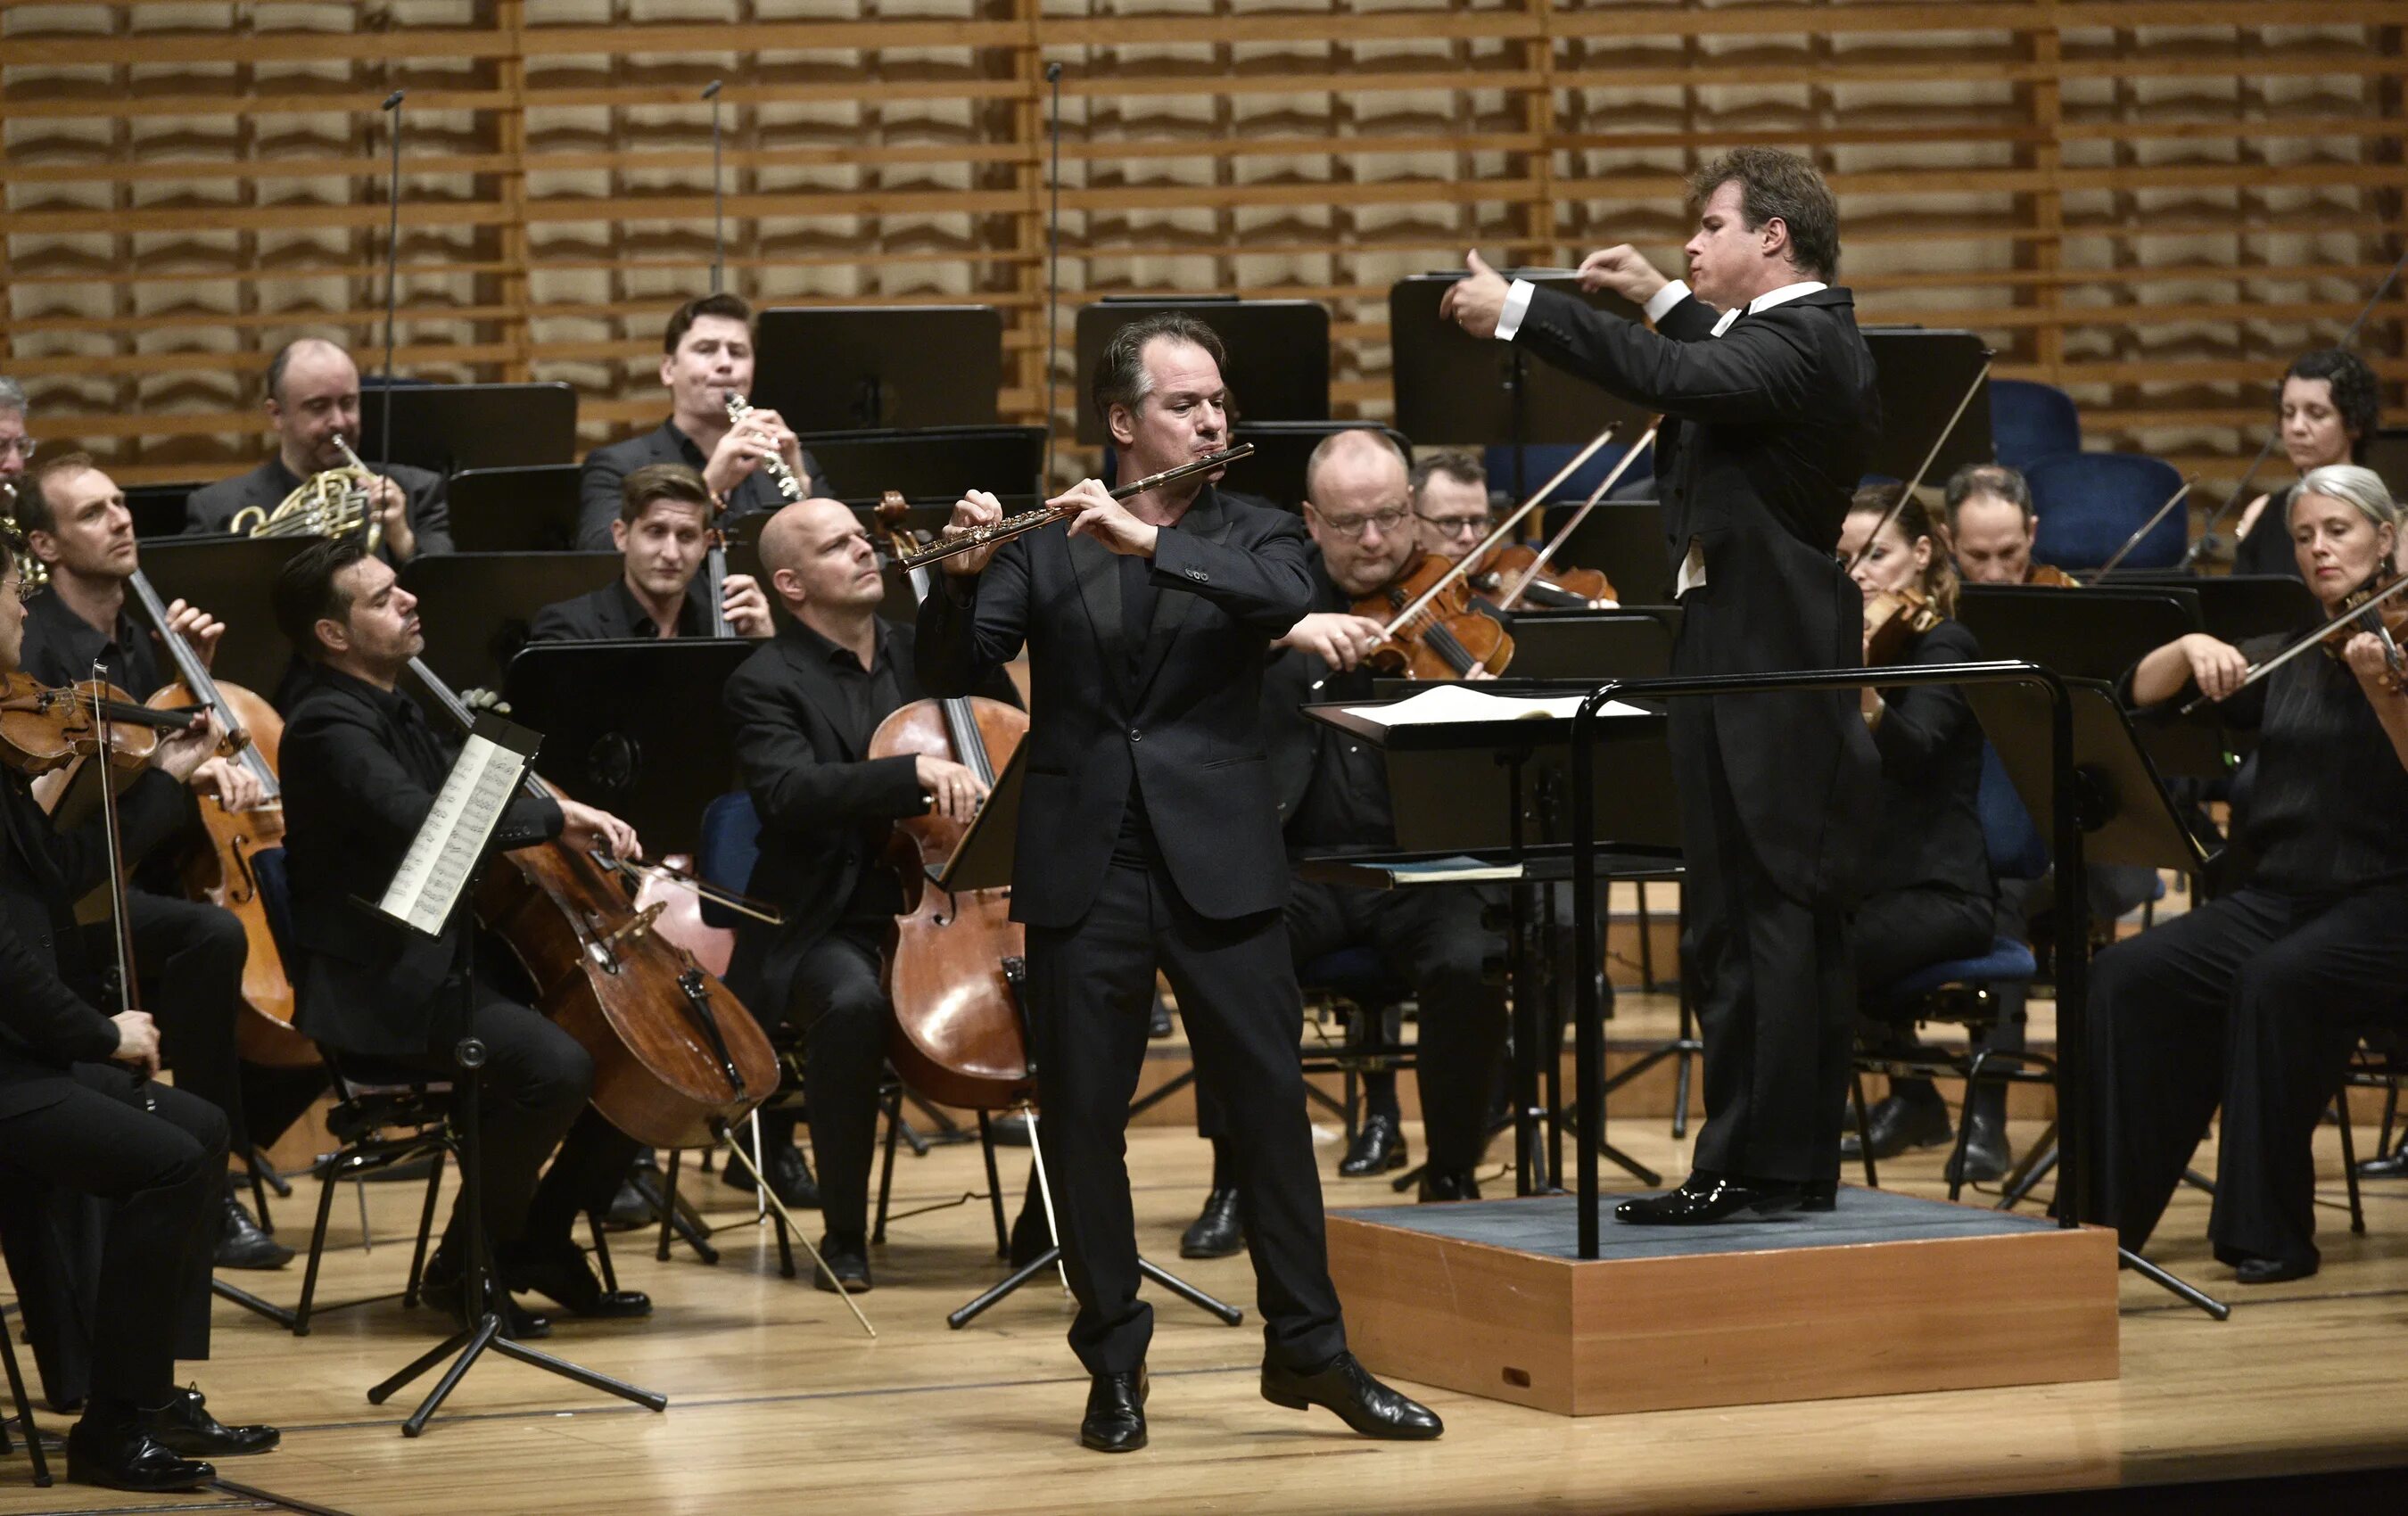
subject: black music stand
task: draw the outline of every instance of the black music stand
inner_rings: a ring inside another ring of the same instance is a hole
[[[1251,444],[1256,451],[1230,465],[1216,484],[1223,491],[1251,495],[1294,512],[1305,498],[1307,465],[1313,451],[1330,435],[1350,430],[1380,431],[1410,459],[1412,443],[1403,433],[1369,421],[1247,421],[1232,429],[1231,443]]]
[[[2408,492],[2408,427],[2380,427],[2368,444],[2366,465],[2387,481],[2396,481],[2395,489]]]
[[[1312,300],[1244,300],[1228,297],[1177,298],[1108,296],[1078,309],[1073,335],[1077,395],[1088,395],[1106,344],[1121,327],[1148,315],[1173,313],[1196,318],[1221,337],[1227,357],[1222,374],[1231,398],[1233,430],[1257,421],[1326,421],[1329,418],[1330,319],[1326,307]],[[1102,421],[1087,404],[1077,404],[1076,441],[1088,446],[1110,443]]]
[[[580,467],[569,463],[468,468],[450,478],[447,493],[450,525],[456,552],[573,551],[580,504]]]
[[[1882,408],[1881,427],[1865,466],[1866,474],[1910,480],[1921,470],[1924,484],[1937,489],[1960,466],[1996,461],[1985,377],[1959,417],[1956,408],[1992,356],[1980,336],[1972,332],[1899,327],[1873,327],[1862,333],[1876,366],[1876,386]],[[1927,469],[1924,459],[1954,417],[1957,419]]]
[[[1674,605],[1675,576],[1670,559],[1662,508],[1656,501],[1608,502],[1601,502],[1570,532],[1556,557],[1566,563],[1604,572],[1623,605]]]
[[[668,640],[538,643],[523,648],[511,661],[501,687],[514,721],[545,733],[536,770],[570,795],[619,816],[636,828],[650,856],[695,852],[704,808],[733,786],[737,768],[731,731],[719,700],[727,679],[762,643],[747,639],[676,638]]]
[[[226,627],[211,661],[212,676],[220,682],[240,684],[264,696],[272,696],[284,678],[294,655],[267,610],[274,582],[284,564],[312,539],[298,537],[251,538],[212,536],[142,541],[139,550],[139,565],[165,602],[182,599],[222,620]]]
[[[1445,292],[1466,276],[1459,271],[1412,276],[1396,282],[1388,293],[1396,425],[1420,444],[1513,448],[1514,470],[1509,490],[1517,503],[1529,493],[1523,452],[1530,445],[1584,443],[1610,422],[1620,422],[1618,440],[1625,449],[1637,440],[1647,412],[1550,364],[1535,360],[1523,344],[1474,337],[1439,311]],[[1571,274],[1559,270],[1501,270],[1582,300],[1593,307],[1628,322],[1643,321],[1641,309],[1610,292],[1584,293]]]
[[[2148,570],[2127,575],[2120,571],[2100,588],[2126,589],[2168,586],[2186,592],[2198,604],[2203,631],[2225,641],[2236,643],[2263,636],[2294,636],[2322,621],[2322,608],[2303,581],[2289,575],[2199,576],[2173,570]]]
[[[1507,671],[1515,679],[1591,679],[1657,677],[1669,673],[1674,635],[1665,622],[1641,610],[1575,610],[1515,611],[1509,625],[1516,647]]]
[[[607,552],[526,552],[422,555],[402,567],[401,586],[419,598],[426,645],[423,656],[428,666],[454,687],[495,687],[510,659],[525,645],[529,626],[540,608],[606,586],[624,572],[620,554]]]
[[[991,424],[801,434],[800,444],[820,465],[824,478],[836,480],[853,496],[873,501],[888,490],[916,500],[953,502],[973,489],[1003,495],[1025,495],[1040,490],[1046,435],[1043,427]]]
[[[191,493],[206,486],[201,482],[192,482],[123,486],[123,492],[137,538],[147,541],[182,536],[186,523],[186,504]]]
[[[358,902],[397,928],[439,940],[475,894],[475,881],[490,859],[494,837],[540,741],[537,735],[489,715],[479,718],[380,902]],[[367,1392],[370,1404],[381,1405],[398,1390],[457,1352],[429,1394],[401,1425],[406,1437],[422,1436],[427,1422],[488,1349],[659,1412],[667,1399],[501,1336],[503,1321],[494,1297],[508,1298],[495,1276],[481,1210],[480,1074],[489,1051],[469,1028],[474,1000],[472,925],[459,974],[451,1109],[463,1181],[460,1204],[467,1243],[462,1295],[480,1311],[477,1320]]]
[[[796,432],[994,425],[1002,380],[1002,316],[996,307],[980,305],[772,307],[760,312],[755,324],[755,379],[749,399],[755,408],[776,410]]]
[[[931,887],[954,892],[1010,887],[1016,842],[1018,810],[1027,746],[1024,743],[1012,755],[945,865],[935,871]],[[948,1326],[957,1331],[1050,1267],[1058,1267],[1062,1255],[1039,1134],[1039,1105],[1032,1103],[1026,1112],[1032,1156],[1053,1240],[1043,1251],[947,1316]],[[1228,1325],[1240,1325],[1244,1314],[1153,1263],[1140,1251],[1138,1263],[1141,1275]],[[1027,1067],[1033,1083],[1041,1092],[1041,1074],[1027,1030],[1027,1012],[1018,991],[1025,977],[1025,961],[1005,960],[1004,970],[1020,1014]],[[1000,1194],[990,1145],[983,1144],[988,1153],[990,1185]]]
[[[394,386],[364,409],[356,451],[368,464],[402,463],[447,476],[466,469],[571,463],[576,453],[577,395],[565,381]],[[383,431],[389,414],[392,431],[389,439]]]

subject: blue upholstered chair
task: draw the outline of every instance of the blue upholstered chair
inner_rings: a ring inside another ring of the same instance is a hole
[[[2183,478],[2172,465],[2152,456],[2124,453],[2077,452],[2038,460],[2025,470],[2039,522],[2034,559],[2071,570],[2100,567],[2179,490]],[[2166,515],[2123,561],[2123,567],[2163,568],[2178,565],[2187,544],[2187,517],[2179,509]]]
[[[1995,451],[1998,462],[2023,471],[2038,461],[2057,454],[2081,451],[2079,412],[2070,394],[2056,386],[2034,381],[1993,379],[1988,385]]]

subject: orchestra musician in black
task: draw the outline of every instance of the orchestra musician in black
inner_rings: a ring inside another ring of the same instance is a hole
[[[2378,379],[2365,361],[2347,349],[2315,350],[2295,359],[2286,371],[2275,396],[2279,441],[2287,461],[2301,478],[2315,468],[2343,464],[2365,465],[2381,422]],[[2296,484],[2258,496],[2245,507],[2235,527],[2234,573],[2299,576],[2300,571],[2288,530],[2289,507],[2300,487]]]
[[[2311,470],[2289,494],[2287,519],[2297,566],[2324,612],[2303,634],[2332,626],[2337,635],[2253,681],[2248,671],[2295,639],[2280,636],[2234,644],[2194,633],[2148,653],[2128,678],[2134,707],[2184,704],[2203,692],[2228,723],[2258,732],[2254,780],[2233,821],[2238,885],[2102,952],[2091,965],[2089,1009],[2106,1181],[2091,1220],[2117,1226],[2124,1248],[2138,1251],[2153,1233],[2212,1119],[2222,1110],[2210,1241],[2241,1283],[2278,1282],[2315,1273],[2314,1136],[2362,1031],[2408,1025],[2408,941],[2396,928],[2408,906],[2408,699],[2378,634],[2341,621],[2353,594],[2390,581],[2401,515],[2380,478],[2362,466],[2336,465]]]
[[[609,546],[623,556],[621,576],[589,594],[541,608],[529,626],[529,642],[650,639],[710,636],[711,617],[700,591],[714,508],[710,491],[698,473],[683,464],[651,464],[630,472],[623,481],[621,506],[609,524]],[[772,634],[771,615],[761,587],[751,576],[731,573],[723,581],[722,612],[731,633],[760,639]]]
[[[1291,888],[1261,724],[1262,672],[1272,646],[1310,608],[1309,542],[1294,516],[1225,497],[1193,479],[1117,502],[1093,479],[1059,498],[1070,523],[945,559],[941,586],[923,601],[916,651],[921,685],[939,697],[971,694],[995,669],[1027,650],[1031,690],[1010,911],[1026,927],[1028,1014],[1065,1265],[1080,1308],[1069,1338],[1092,1379],[1081,1440],[1100,1452],[1143,1447],[1151,1309],[1137,1294],[1140,1279],[1123,1131],[1142,1062],[1157,970],[1169,977],[1200,1072],[1227,1104],[1234,1166],[1266,1328],[1262,1393],[1283,1407],[1327,1406],[1366,1436],[1425,1438],[1440,1435],[1439,1418],[1372,1379],[1349,1352],[1329,1272],[1300,1065],[1301,1001],[1280,913]],[[1121,473],[1144,478],[1225,449],[1228,424],[1220,338],[1194,318],[1167,314],[1128,322],[1105,346],[1091,399],[1112,438]],[[955,506],[956,529],[999,522],[1001,504],[981,493]]]
[[[1769,149],[1739,149],[1703,168],[1689,181],[1699,227],[1685,247],[1690,283],[1668,282],[1627,245],[1589,254],[1581,278],[1641,304],[1656,331],[1601,314],[1570,294],[1500,278],[1471,253],[1471,275],[1448,292],[1441,307],[1474,336],[1511,339],[1629,402],[1665,413],[1657,449],[1669,551],[1684,615],[1673,655],[1674,675],[1769,673],[1859,665],[1862,597],[1831,555],[1880,421],[1872,359],[1856,327],[1851,293],[1829,285],[1840,258],[1838,206],[1820,175],[1803,157]],[[1675,1192],[1618,1206],[1621,1221],[1690,1225],[1833,1203],[1856,997],[1846,922],[1855,888],[1856,842],[1874,759],[1852,694],[1767,694],[1673,702],[1669,733],[1679,789],[1688,929],[1684,948],[1703,1037],[1706,1117],[1689,1180]]]
[[[463,739],[433,726],[397,682],[424,646],[412,597],[356,536],[309,544],[284,565],[273,588],[277,622],[308,666],[305,692],[289,715],[280,751],[296,965],[297,1025],[334,1054],[441,1080],[452,1076],[455,1041],[473,1034],[488,1051],[480,1084],[483,1219],[502,1288],[492,1304],[514,1338],[545,1336],[550,1323],[518,1307],[506,1291],[538,1291],[580,1316],[624,1317],[648,1314],[651,1302],[638,1292],[604,1290],[570,1234],[578,1216],[608,1206],[638,1147],[588,1104],[595,1069],[589,1053],[565,1030],[500,989],[483,965],[470,972],[472,923],[464,911],[435,938],[415,934],[374,910],[456,761]],[[552,841],[640,857],[635,833],[620,819],[578,802],[521,792],[494,831],[500,851]],[[426,1298],[473,1324],[488,1303],[467,1298],[465,1223],[457,1209],[421,1283]]]
[[[264,1452],[280,1439],[271,1426],[222,1426],[194,1388],[177,1389],[176,1361],[209,1357],[209,1268],[224,1190],[229,1127],[221,1109],[187,1090],[159,1084],[160,1032],[148,1013],[97,1009],[98,970],[76,924],[76,903],[117,867],[99,811],[70,831],[57,830],[20,773],[0,774],[0,1168],[11,1183],[60,1189],[108,1202],[95,1280],[49,1279],[50,1291],[92,1291],[89,1397],[67,1439],[70,1479],[138,1492],[193,1489],[216,1477],[208,1458]],[[183,814],[182,787],[223,736],[212,722],[160,740],[149,767],[121,796],[124,843],[136,853],[167,837]],[[13,532],[0,533],[0,671],[18,672],[25,619],[24,544]],[[35,1287],[22,1275],[15,1282],[22,1297]]]

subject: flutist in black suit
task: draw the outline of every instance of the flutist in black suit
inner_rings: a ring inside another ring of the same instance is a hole
[[[1673,659],[1676,675],[1737,674],[1861,665],[1861,596],[1831,555],[1880,417],[1871,358],[1856,327],[1850,293],[1828,286],[1839,258],[1837,203],[1811,164],[1784,151],[1742,148],[1691,179],[1700,227],[1684,249],[1694,289],[1665,281],[1628,246],[1591,254],[1583,279],[1644,303],[1656,332],[1601,315],[1566,293],[1502,280],[1472,255],[1473,275],[1448,293],[1447,307],[1473,336],[1498,335],[1667,418],[1658,444],[1669,551],[1684,615]],[[1680,794],[1689,928],[1684,950],[1698,993],[1708,1115],[1690,1180],[1676,1192],[1617,1208],[1624,1222],[1687,1224],[1828,1203],[1835,1182],[1854,996],[1846,925],[1856,869],[1852,840],[1875,764],[1854,695],[1754,695],[1678,702],[1670,725]]]
[[[1308,544],[1295,517],[1234,501],[1193,481],[1117,503],[1091,480],[1064,498],[1079,511],[1068,533],[1047,530],[946,561],[942,590],[923,602],[916,653],[921,684],[937,695],[969,694],[987,672],[1027,649],[1032,684],[1011,913],[1027,926],[1027,995],[1064,1256],[1080,1307],[1070,1341],[1093,1378],[1082,1441],[1106,1452],[1142,1447],[1151,1309],[1141,1301],[1123,1132],[1143,1057],[1156,969],[1169,976],[1202,1073],[1225,1095],[1267,1339],[1262,1392],[1280,1405],[1325,1404],[1369,1436],[1433,1437],[1438,1418],[1374,1380],[1350,1354],[1326,1259],[1322,1209],[1300,1080],[1301,1003],[1279,914],[1290,885],[1257,709],[1266,654],[1309,606]],[[1111,340],[1093,393],[1127,476],[1143,477],[1221,450],[1228,434],[1219,338],[1193,319],[1169,315],[1131,322]],[[976,493],[955,508],[957,529],[1001,519],[994,497]]]

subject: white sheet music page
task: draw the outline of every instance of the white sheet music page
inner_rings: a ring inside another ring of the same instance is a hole
[[[527,762],[520,752],[472,732],[380,904],[380,911],[427,935],[439,933],[470,880],[486,843],[515,794]]]
[[[1466,683],[1440,683],[1392,704],[1345,708],[1348,713],[1387,728],[1400,725],[1489,722],[1508,720],[1570,720],[1585,697],[1578,694],[1541,697],[1495,695]],[[1622,701],[1609,701],[1598,712],[1604,718],[1644,716],[1646,711]]]

